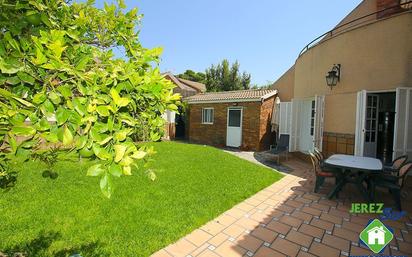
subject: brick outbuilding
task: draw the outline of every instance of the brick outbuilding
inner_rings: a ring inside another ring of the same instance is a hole
[[[271,129],[271,124],[273,109],[275,105],[276,90],[242,90],[238,91],[233,91],[206,93],[202,93],[186,98],[189,106],[188,111],[188,138],[190,142],[212,145],[220,147],[237,147],[246,150],[250,150],[259,151],[269,149],[269,146],[274,143],[275,136]]]

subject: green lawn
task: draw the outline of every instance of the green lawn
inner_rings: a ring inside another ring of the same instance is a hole
[[[26,251],[31,256],[69,256],[74,253],[80,253],[83,257],[98,256],[147,256],[182,237],[253,194],[281,178],[280,174],[236,157],[217,149],[211,147],[172,142],[153,143],[157,152],[153,166],[157,175],[157,180],[152,182],[141,172],[135,170],[132,177],[123,177],[115,180],[115,192],[110,200],[103,197],[98,186],[98,178],[84,176],[89,163],[85,162],[71,163],[66,162],[57,164],[55,170],[60,174],[56,180],[46,179],[40,175],[44,167],[41,163],[33,162],[22,164],[17,185],[10,192],[0,192],[0,252]]]

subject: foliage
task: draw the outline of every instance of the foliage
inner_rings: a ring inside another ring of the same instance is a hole
[[[98,256],[131,256],[135,257],[148,256],[201,226],[250,196],[280,179],[282,175],[267,168],[239,158],[214,147],[173,142],[148,143],[158,152],[154,157],[153,167],[159,179],[152,182],[142,173],[138,172],[129,180],[114,178],[117,188],[112,201],[102,201],[103,197],[95,185],[97,178],[89,178],[82,175],[81,171],[90,164],[87,160],[78,163],[68,162],[58,162],[55,167],[59,172],[59,178],[55,180],[46,180],[37,175],[46,167],[43,163],[30,161],[20,166],[19,181],[9,194],[0,193],[0,206],[7,206],[0,211],[0,251],[10,250],[33,253],[29,247],[43,232],[55,231],[61,235],[36,254],[29,255],[39,257],[48,256],[69,256],[77,252],[83,257],[95,256],[81,246],[96,242],[96,252],[102,253]],[[65,255],[57,255],[62,251],[67,251]],[[34,248],[44,244],[36,243]]]
[[[205,77],[206,77],[205,73],[201,72],[196,72],[192,70],[186,70],[184,73],[177,75],[177,77],[188,80],[201,83],[205,83]]]
[[[268,80],[265,84],[261,85],[255,84],[250,87],[252,89],[269,89],[273,88],[273,82],[269,81]]]
[[[206,70],[205,79],[205,83],[208,91],[227,91],[249,89],[250,87],[251,79],[251,75],[246,72],[240,73],[239,68],[239,62],[237,61],[230,66],[229,61],[225,59],[217,65],[213,65]]]
[[[99,161],[87,170],[87,176],[101,176],[100,187],[105,196],[110,197],[113,191],[112,178],[130,174],[136,160],[147,159],[154,153],[153,149],[138,146],[133,142],[151,140],[156,141],[161,138],[164,124],[161,114],[168,110],[177,111],[181,96],[172,94],[173,84],[161,76],[158,67],[161,48],[146,49],[141,46],[137,30],[141,17],[135,8],[126,12],[123,1],[119,0],[118,5],[105,4],[104,10],[93,7],[93,1],[69,4],[63,0],[23,0],[19,1],[3,0],[0,4],[0,144],[4,144],[10,155],[25,155],[40,144],[52,144],[76,151],[80,156],[94,158]],[[114,58],[112,47],[123,48],[126,56],[122,59]],[[4,157],[0,163],[8,161]]]

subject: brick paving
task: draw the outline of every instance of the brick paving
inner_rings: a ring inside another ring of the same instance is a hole
[[[290,158],[288,162],[282,163],[294,170],[280,180],[259,192],[183,238],[152,255],[152,257],[243,257],[306,256],[335,257],[357,255],[374,255],[368,250],[359,244],[359,234],[366,225],[369,219],[377,215],[353,214],[348,213],[352,202],[363,202],[357,190],[350,185],[346,186],[340,194],[339,199],[329,200],[324,197],[333,186],[334,180],[327,181],[318,194],[313,193],[315,179],[312,173],[310,164],[296,158]],[[395,237],[385,251],[385,255],[395,255],[412,256],[412,204],[410,204],[412,193],[411,188],[407,182],[409,195],[402,201],[403,207],[409,215],[398,221],[389,221],[385,223],[394,229]],[[384,202],[386,207],[393,206],[391,196],[387,192],[379,191],[377,198]]]

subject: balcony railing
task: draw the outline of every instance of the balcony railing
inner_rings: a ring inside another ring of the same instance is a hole
[[[412,0],[402,3],[371,13],[355,19],[351,21],[338,26],[327,32],[321,35],[313,40],[302,49],[299,54],[299,57],[311,48],[315,46],[320,42],[326,37],[331,37],[343,31],[352,27],[353,26],[357,26],[368,21],[370,21],[369,18],[371,18],[375,15],[378,15],[391,10],[398,9],[405,9],[403,10],[411,9],[412,5]]]

